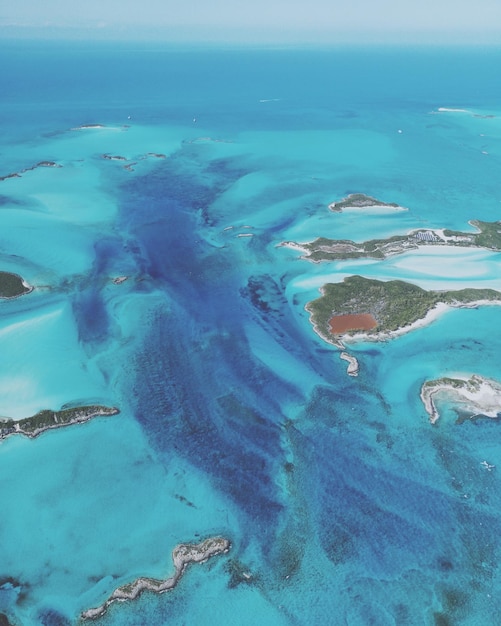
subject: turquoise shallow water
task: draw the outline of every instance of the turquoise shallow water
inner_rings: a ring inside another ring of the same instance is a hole
[[[350,348],[362,365],[358,379],[349,378],[336,350],[314,335],[304,306],[324,283],[355,274],[382,279],[404,278],[426,288],[500,287],[500,254],[481,249],[440,254],[432,247],[385,260],[311,264],[280,242],[324,236],[362,241],[424,227],[469,228],[468,219],[498,220],[500,201],[499,50],[441,50],[341,49],[326,51],[195,51],[122,45],[3,43],[0,52],[7,95],[1,102],[0,176],[20,174],[0,181],[0,269],[19,273],[36,288],[30,295],[0,303],[0,415],[21,418],[42,409],[97,402],[120,407],[120,415],[44,434],[34,441],[14,437],[0,444],[0,610],[15,626],[76,624],[81,611],[102,603],[115,588],[141,576],[170,576],[170,552],[177,543],[220,534],[231,539],[230,553],[188,569],[175,591],[113,606],[97,624],[324,624],[473,625],[499,622],[500,445],[497,419],[457,425],[453,408],[432,428],[418,397],[425,379],[462,372],[500,378],[499,306],[450,311],[429,326],[385,343],[361,343]],[[328,203],[358,191],[407,207],[408,211],[331,214]],[[50,160],[61,167],[36,166]]]

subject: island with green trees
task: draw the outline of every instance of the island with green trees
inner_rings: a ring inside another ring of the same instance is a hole
[[[409,330],[417,323],[426,323],[427,317],[432,312],[438,313],[446,307],[471,307],[491,303],[501,304],[501,292],[491,289],[483,289],[467,288],[459,290],[437,291],[428,291],[410,283],[400,280],[382,281],[355,275],[344,278],[343,282],[325,284],[321,290],[321,297],[308,303],[306,307],[316,332],[327,341],[338,345],[341,338],[347,338],[361,332],[364,338],[373,339],[387,339],[395,333]]]
[[[470,225],[476,228],[478,232],[465,232],[446,229],[420,229],[414,230],[405,235],[397,235],[382,239],[375,239],[362,242],[357,242],[350,240],[339,240],[320,237],[311,242],[301,243],[289,241],[280,244],[301,251],[305,259],[315,262],[368,258],[382,260],[388,257],[417,249],[422,246],[454,246],[474,248],[483,248],[496,251],[501,251],[501,221],[491,222],[485,222],[477,220],[470,220]]]
[[[31,292],[33,288],[25,282],[23,278],[17,274],[4,271],[0,271],[0,298],[7,299],[16,298],[20,296]]]
[[[109,407],[98,405],[90,405],[64,409],[57,411],[43,410],[32,416],[18,420],[10,419],[0,419],[0,441],[10,436],[17,434],[24,435],[30,438],[34,438],[48,430],[59,428],[79,423],[84,423],[97,416],[111,416],[119,413],[119,409],[115,407]]]
[[[331,211],[339,213],[345,210],[355,209],[374,208],[396,210],[408,210],[395,203],[387,203],[370,196],[360,193],[355,193],[349,195],[341,200],[330,203],[328,207]]]

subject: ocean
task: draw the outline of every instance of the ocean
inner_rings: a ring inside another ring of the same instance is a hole
[[[361,364],[359,377],[349,377],[336,349],[314,333],[304,304],[318,297],[321,286],[355,274],[383,280],[404,279],[428,289],[487,287],[501,290],[501,253],[480,249],[438,251],[432,246],[387,259],[309,263],[282,241],[306,242],[320,236],[357,241],[406,233],[415,228],[448,228],[471,232],[470,220],[501,220],[501,47],[349,47],[325,49],[209,49],[133,43],[1,41],[0,46],[0,270],[17,273],[36,289],[30,294],[0,302],[0,415],[20,419],[41,410],[95,403],[118,407],[121,414],[47,432],[35,439],[14,436],[0,442],[0,618],[14,626],[65,626],[77,624],[83,611],[101,605],[116,588],[143,576],[163,579],[173,574],[171,552],[176,545],[218,535],[230,539],[230,552],[188,567],[174,590],[112,605],[96,625],[229,625],[468,626],[501,623],[501,430],[497,418],[456,423],[454,407],[444,407],[444,417],[432,427],[418,394],[423,381],[466,371],[501,380],[501,306],[451,310],[428,326],[382,343],[359,343],[349,348]],[[327,205],[352,193],[362,193],[406,207],[408,211],[329,211]]]

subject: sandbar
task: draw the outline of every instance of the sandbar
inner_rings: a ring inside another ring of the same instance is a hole
[[[344,361],[348,362],[347,374],[354,377],[358,376],[359,370],[359,364],[357,358],[345,351],[340,353],[340,359],[344,360]]]

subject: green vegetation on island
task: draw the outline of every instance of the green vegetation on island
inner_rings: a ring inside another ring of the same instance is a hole
[[[0,298],[8,299],[11,298],[15,298],[30,292],[33,288],[26,285],[21,276],[11,272],[0,271]]]
[[[484,300],[501,302],[501,293],[492,289],[480,289],[468,288],[460,290],[442,291],[428,291],[402,280],[383,281],[356,276],[346,277],[343,282],[323,285],[321,297],[307,304],[306,308],[319,335],[328,341],[332,341],[329,323],[334,316],[368,314],[372,315],[378,324],[369,334],[387,333],[398,330],[424,318],[428,312],[440,303],[456,306],[466,305]]]
[[[98,416],[109,416],[119,414],[119,409],[115,407],[109,407],[97,405],[90,405],[64,409],[59,411],[43,410],[32,416],[18,420],[8,419],[0,419],[0,440],[4,439],[15,434],[21,434],[32,438],[36,437],[46,430],[57,428],[78,423],[82,423]]]
[[[434,229],[423,229],[415,230],[405,235],[397,235],[383,239],[375,239],[359,243],[349,240],[336,240],[323,237],[318,238],[311,242],[299,244],[293,243],[292,245],[305,252],[305,258],[314,262],[365,258],[382,259],[416,249],[424,245],[435,245],[484,248],[497,251],[501,250],[501,222],[486,222],[473,220],[469,223],[478,229],[478,233],[469,233],[458,231]],[[285,244],[291,245],[290,241]]]
[[[342,212],[343,209],[373,207],[384,207],[396,209],[401,207],[395,203],[387,203],[361,193],[354,193],[339,201],[329,204],[329,209],[334,212]]]
[[[447,229],[442,232],[445,238],[458,238],[458,245],[470,245],[495,250],[501,250],[501,221],[490,222],[486,222],[478,220],[472,220],[468,223],[478,229],[479,233],[466,233],[458,231],[452,231]]]

